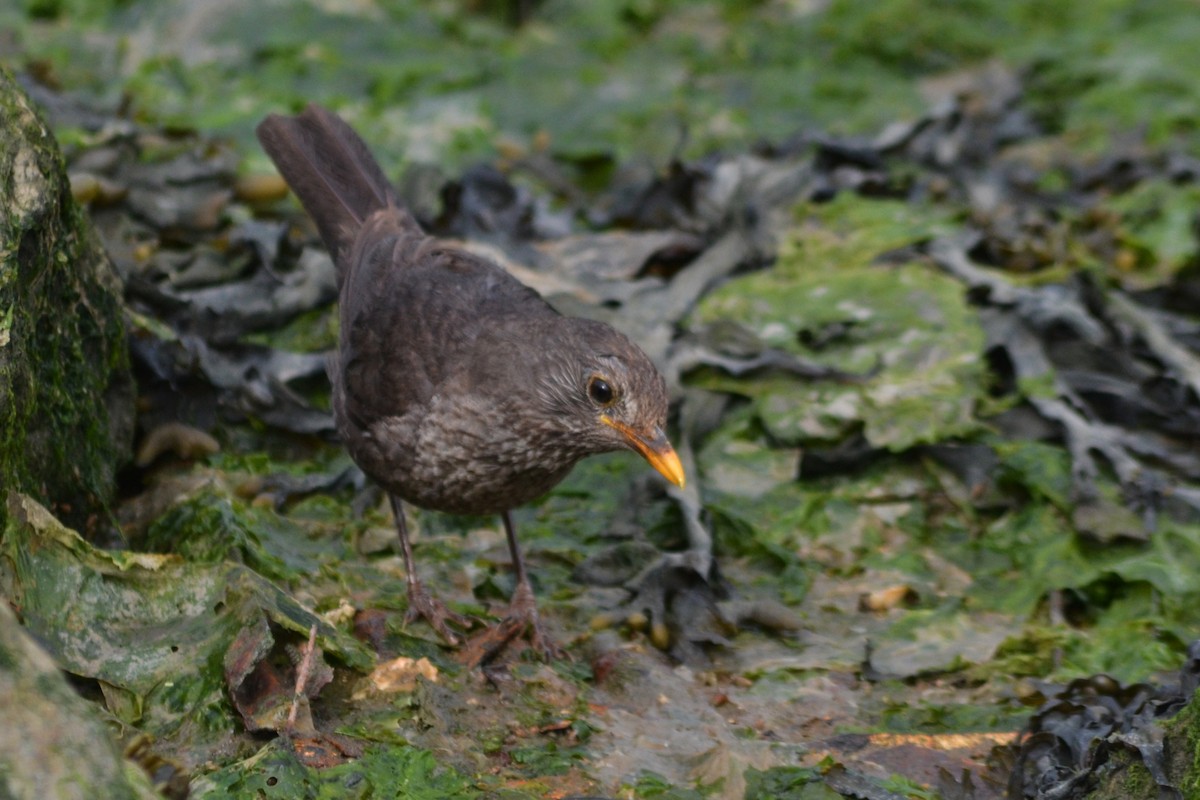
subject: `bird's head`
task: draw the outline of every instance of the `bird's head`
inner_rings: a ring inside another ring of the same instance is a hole
[[[665,432],[669,400],[665,380],[644,352],[623,335],[606,324],[573,318],[576,342],[566,350],[572,355],[563,361],[542,382],[542,398],[568,427],[571,435],[594,452],[628,449],[640,454],[671,483],[683,487],[685,479],[683,467]]]

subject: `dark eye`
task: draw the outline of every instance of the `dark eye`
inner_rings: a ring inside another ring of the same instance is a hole
[[[599,405],[606,406],[613,402],[615,394],[610,384],[604,379],[597,376],[590,379],[588,385],[588,393],[590,398]]]

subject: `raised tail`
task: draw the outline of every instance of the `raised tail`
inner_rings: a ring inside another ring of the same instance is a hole
[[[337,261],[347,252],[364,220],[374,211],[396,203],[394,192],[377,162],[362,139],[342,118],[320,106],[311,103],[301,114],[294,116],[270,114],[258,126],[256,132],[262,146],[315,223],[326,246]]]

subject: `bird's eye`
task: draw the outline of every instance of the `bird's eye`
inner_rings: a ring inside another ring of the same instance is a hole
[[[604,406],[608,406],[614,401],[615,393],[611,386],[604,378],[598,376],[594,376],[589,380],[588,387],[588,393],[590,398],[599,405]]]

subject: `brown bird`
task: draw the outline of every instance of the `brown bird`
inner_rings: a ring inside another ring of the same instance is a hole
[[[664,431],[669,402],[664,380],[644,352],[614,328],[599,322],[563,316],[498,265],[425,235],[398,199],[366,145],[344,120],[324,108],[312,104],[298,116],[269,115],[256,129],[260,142],[315,223],[337,266],[340,310],[340,345],[329,366],[335,424],[353,460],[390,495],[406,571],[409,621],[423,616],[449,644],[460,642],[450,625],[467,626],[471,622],[430,595],[416,574],[401,501],[426,509],[465,514],[501,514],[517,581],[505,618],[468,644],[466,660],[477,664],[527,629],[531,646],[550,657],[561,654],[543,629],[510,511],[554,487],[585,456],[622,449],[637,451],[670,482],[683,486],[684,470]]]

